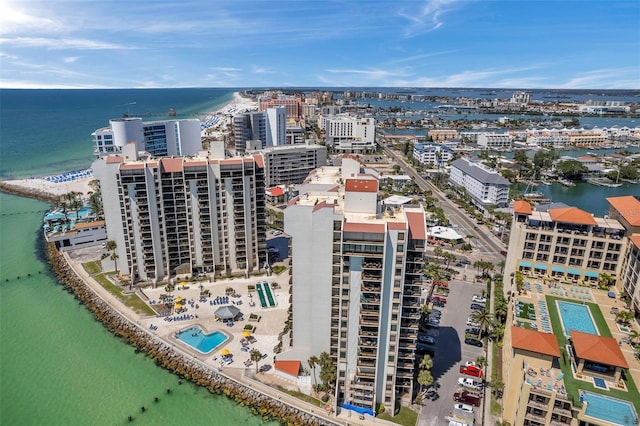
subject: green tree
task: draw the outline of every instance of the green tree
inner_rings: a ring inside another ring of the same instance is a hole
[[[577,160],[565,160],[557,163],[556,168],[561,175],[565,178],[569,180],[581,180],[584,173],[588,172],[588,168],[579,161]]]
[[[484,335],[492,330],[494,324],[493,320],[493,316],[485,310],[475,310],[471,313],[470,317],[472,321],[478,324],[482,334]]]
[[[330,390],[334,388],[337,375],[337,371],[332,359],[328,352],[321,352],[319,359],[321,369],[320,374],[320,378],[324,385],[329,386]]]
[[[419,364],[419,370],[430,370],[433,366],[433,361],[430,355],[425,355],[421,360]]]
[[[319,358],[314,355],[312,355],[308,360],[309,367],[312,368],[315,385],[316,389],[317,387],[317,383],[316,372],[315,367],[316,369],[316,365],[319,365]]]
[[[421,385],[422,388],[427,387],[433,384],[434,380],[432,375],[430,371],[428,370],[421,370],[418,374],[417,382]]]
[[[118,274],[118,269],[117,260],[119,256],[118,257],[117,250],[117,243],[113,240],[109,240],[108,242],[107,240],[105,247],[108,253],[109,253],[109,257],[113,262],[114,260],[116,275]]]
[[[525,166],[528,165],[529,161],[525,150],[516,150],[514,153],[514,161],[518,164]]]
[[[256,373],[258,373],[259,369],[258,370],[259,363],[261,360],[263,355],[262,354],[259,350],[255,349],[251,351],[250,356],[251,362],[252,360],[255,364],[256,369]]]

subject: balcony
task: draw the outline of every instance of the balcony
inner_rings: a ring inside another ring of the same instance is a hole
[[[533,421],[543,424],[547,423],[546,422],[546,418],[542,416],[531,413],[526,413],[525,418],[527,420]]]

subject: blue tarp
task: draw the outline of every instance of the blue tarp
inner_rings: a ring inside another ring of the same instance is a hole
[[[535,269],[544,270],[546,271],[547,270],[547,266],[545,265],[539,264],[535,264]]]
[[[530,262],[520,261],[519,265],[522,267],[531,268],[531,264]]]
[[[361,414],[368,414],[372,416],[376,415],[375,414],[371,409],[360,407],[346,403],[344,403],[342,407],[342,408],[354,411]]]
[[[586,277],[590,277],[597,278],[599,277],[599,273],[590,271],[586,271],[585,274]]]
[[[557,266],[552,266],[552,271],[555,272],[559,272],[563,273],[565,272],[565,268]]]

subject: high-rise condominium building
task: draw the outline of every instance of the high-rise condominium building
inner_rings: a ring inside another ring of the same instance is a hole
[[[402,396],[413,395],[415,352],[421,301],[421,272],[424,266],[424,252],[426,244],[426,230],[424,210],[420,207],[390,208],[384,209],[378,201],[378,181],[372,176],[361,174],[360,162],[345,155],[341,167],[324,167],[314,171],[300,189],[300,196],[291,202],[285,211],[285,231],[292,236],[293,303],[293,348],[302,356],[318,355],[322,352],[328,352],[337,366],[336,404],[349,404],[374,412],[377,404],[382,404],[391,411]]]
[[[286,112],[284,107],[277,107],[275,108],[269,108],[265,111],[240,113],[234,116],[233,120],[235,148],[238,153],[242,153],[246,151],[247,147],[247,141],[255,141],[260,140],[260,148],[285,145],[286,141]]]
[[[181,156],[194,155],[202,149],[200,129],[200,121],[196,119],[167,120],[147,122],[143,122],[141,118],[133,118],[110,119],[110,126],[96,130],[92,134],[95,147],[95,154],[99,157],[111,154],[121,153],[124,146],[132,142],[136,143],[138,151],[145,151],[154,156]]]
[[[256,153],[261,152],[264,159],[265,169],[266,187],[281,185],[301,184],[309,175],[314,169],[326,165],[327,157],[327,150],[325,146],[319,145],[312,145],[301,144],[297,145],[290,145],[266,148],[255,152]]]
[[[157,282],[176,275],[200,272],[212,272],[217,274],[246,273],[260,269],[266,261],[266,240],[264,168],[261,155],[225,159],[200,156],[189,158],[138,158],[134,143],[124,149],[124,155],[103,157],[93,162],[94,175],[99,179],[103,200],[108,238],[117,242],[118,268],[123,275],[130,275],[133,282],[141,280]]]
[[[374,152],[376,148],[375,133],[375,119],[371,117],[356,117],[344,114],[338,115],[323,115],[319,121],[319,128],[325,130],[326,145],[333,146],[337,152],[352,153],[367,153]]]

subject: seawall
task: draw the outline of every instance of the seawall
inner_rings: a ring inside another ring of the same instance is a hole
[[[11,184],[11,181],[0,181],[0,191],[11,194],[40,200],[48,202],[53,202],[59,199],[60,197],[45,191],[33,188],[29,188]]]
[[[69,291],[94,314],[95,318],[114,334],[122,338],[125,342],[151,357],[157,365],[162,367],[189,381],[206,388],[213,394],[224,395],[241,405],[249,406],[253,413],[267,419],[276,420],[285,425],[333,425],[338,424],[290,406],[275,398],[251,388],[223,375],[192,358],[177,352],[167,343],[158,339],[122,315],[96,294],[84,280],[80,278],[53,244],[47,244],[46,253],[53,270],[61,284]]]

